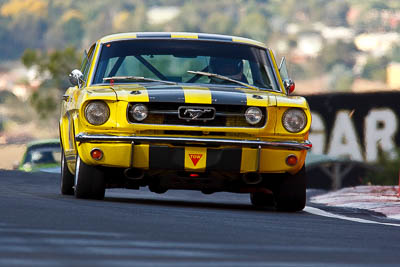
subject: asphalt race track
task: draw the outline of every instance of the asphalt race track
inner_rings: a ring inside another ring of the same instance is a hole
[[[59,192],[59,178],[57,174],[39,173],[33,174],[0,170],[0,266],[206,266],[378,266],[387,265],[400,266],[400,227],[373,223],[362,223],[320,216],[305,212],[293,213],[282,213],[271,210],[257,210],[251,207],[248,195],[221,193],[209,195],[188,191],[172,191],[159,195],[144,190],[108,190],[104,201],[79,200],[71,196],[62,196]],[[389,221],[364,212],[336,209],[329,212],[376,221]],[[390,221],[395,224],[400,222]]]

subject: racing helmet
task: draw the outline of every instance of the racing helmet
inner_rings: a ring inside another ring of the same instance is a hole
[[[209,68],[210,68],[210,72],[225,76],[231,77],[234,76],[241,76],[243,72],[243,61],[240,59],[231,58],[215,57],[210,57]]]

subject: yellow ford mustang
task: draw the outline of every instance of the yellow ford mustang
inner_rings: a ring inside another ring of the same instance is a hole
[[[124,33],[104,37],[93,44],[85,55],[81,70],[73,70],[69,77],[72,84],[63,97],[60,124],[60,136],[63,150],[62,157],[61,194],[75,194],[76,198],[103,199],[107,188],[122,188],[137,189],[147,185],[152,192],[163,193],[170,189],[188,189],[211,193],[223,191],[242,193],[249,193],[252,204],[256,206],[275,205],[278,210],[295,211],[304,209],[306,194],[306,176],[304,165],[307,150],[311,148],[308,136],[311,120],[308,104],[304,98],[290,95],[295,85],[288,77],[284,58],[278,68],[272,51],[260,42],[244,38],[220,35],[184,33]]]

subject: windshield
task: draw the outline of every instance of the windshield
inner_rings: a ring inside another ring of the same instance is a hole
[[[251,46],[242,44],[205,41],[159,40],[130,40],[103,44],[93,82],[95,84],[114,83],[132,83],[132,79],[120,79],[130,76],[181,83],[204,84],[228,84],[238,86],[238,83],[214,76],[204,75],[195,72],[205,72],[217,74],[244,83],[264,89],[270,89],[274,88],[270,78],[272,73],[267,62],[265,50]],[[139,82],[158,82],[143,79]],[[119,77],[113,81],[112,77]]]
[[[23,163],[30,163],[34,165],[43,164],[60,164],[61,154],[61,150],[59,146],[60,145],[53,147],[42,147],[29,150]]]

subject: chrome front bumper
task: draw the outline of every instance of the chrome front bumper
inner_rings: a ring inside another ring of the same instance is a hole
[[[289,141],[271,141],[249,140],[227,139],[205,138],[179,137],[168,137],[146,136],[126,136],[104,135],[91,134],[83,133],[79,133],[75,138],[77,142],[122,142],[145,143],[170,143],[182,145],[189,145],[196,144],[205,145],[209,144],[214,145],[232,145],[250,147],[256,147],[260,148],[262,147],[279,148],[293,150],[309,150],[312,146],[311,142],[307,140],[303,142]]]

